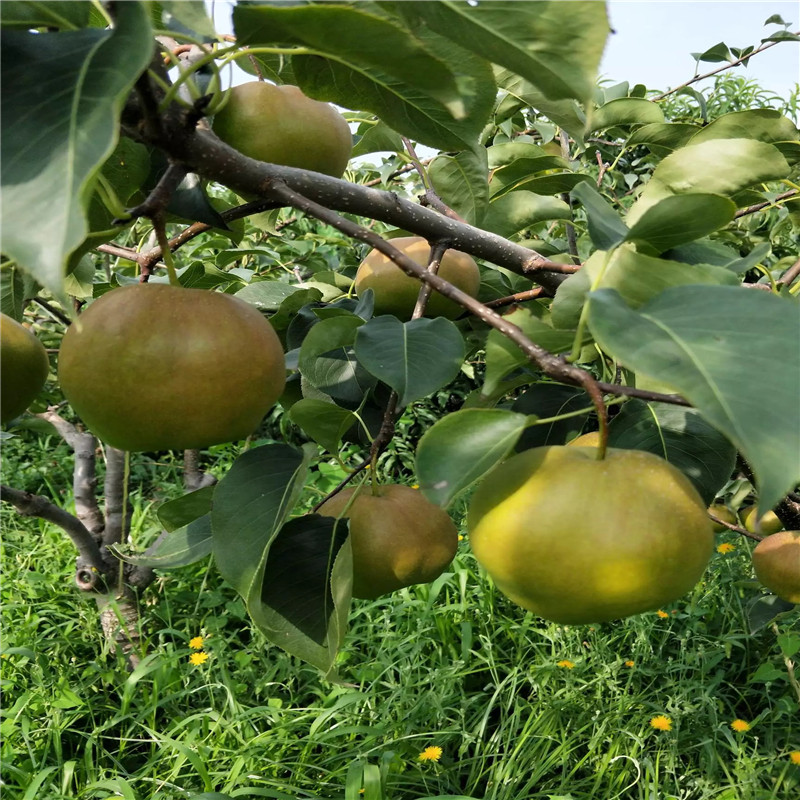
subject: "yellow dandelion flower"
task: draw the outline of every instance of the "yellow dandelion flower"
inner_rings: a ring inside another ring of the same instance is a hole
[[[658,617],[664,619],[669,617],[668,613],[660,609],[656,612]]]
[[[442,748],[438,746],[429,746],[420,753],[418,757],[418,761],[431,761],[438,762],[443,754]]]
[[[464,541],[464,536],[460,534],[458,536],[458,541],[460,542]]]
[[[557,662],[556,666],[561,668],[572,669],[575,667],[575,664],[569,660],[565,660]]]
[[[670,731],[672,728],[672,720],[668,716],[662,715],[658,715],[650,719],[651,727],[657,730],[664,731]]]
[[[189,648],[196,650],[202,650],[204,645],[204,637],[200,635],[193,638],[189,641]]]
[[[730,727],[737,732],[745,732],[750,730],[750,724],[744,720],[736,718],[730,723]]]
[[[793,751],[788,754],[790,759],[793,764],[800,765],[800,751]]]
[[[190,654],[189,660],[192,665],[200,665],[205,663],[208,659],[208,654],[205,652],[198,652]]]
[[[721,554],[727,554],[732,552],[736,550],[736,546],[731,543],[723,542],[717,546],[716,551]]]
[[[627,660],[624,662],[624,666],[628,668],[632,668],[635,666],[635,662],[632,660]]]
[[[415,484],[411,486],[412,489],[417,490],[420,488],[419,484]]]

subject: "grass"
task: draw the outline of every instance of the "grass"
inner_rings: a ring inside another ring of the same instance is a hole
[[[317,672],[269,645],[250,627],[242,603],[207,563],[164,574],[148,591],[143,609],[149,653],[133,673],[104,648],[94,604],[72,587],[73,554],[65,537],[50,526],[3,509],[3,630],[2,795],[10,799],[112,798],[176,800],[214,792],[241,798],[409,800],[448,795],[486,800],[667,800],[789,800],[800,793],[800,770],[789,754],[800,749],[798,703],[788,679],[784,655],[800,644],[797,614],[749,636],[746,608],[760,590],[751,580],[748,543],[735,539],[736,551],[716,556],[703,584],[672,607],[611,624],[567,628],[544,622],[510,604],[480,573],[465,540],[450,572],[432,584],[354,606],[340,669],[344,684],[328,685]],[[44,473],[28,466],[16,475],[28,490],[47,492],[69,483],[56,472],[64,462],[54,441],[55,455],[43,463],[44,452],[24,451],[26,464],[44,463]],[[203,635],[207,663],[191,665],[189,640]],[[147,531],[149,505],[136,496],[135,527]],[[442,747],[440,760],[420,761],[419,755],[428,747]],[[671,730],[655,730],[649,720],[662,715],[671,719]],[[142,484],[157,483],[158,467],[139,472]],[[751,729],[738,733],[730,727],[734,719],[746,720]],[[167,463],[159,469],[171,479],[175,468]]]

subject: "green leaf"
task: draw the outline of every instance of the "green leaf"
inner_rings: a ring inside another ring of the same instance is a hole
[[[691,194],[667,197],[648,208],[638,219],[627,234],[626,239],[636,243],[639,250],[652,254],[658,254],[677,246],[703,237],[726,226],[733,219],[737,209],[736,204],[728,198],[712,194]]]
[[[212,39],[216,39],[217,34],[213,22],[206,12],[206,6],[202,0],[161,0],[164,20],[168,25],[174,21],[178,23],[177,27]]]
[[[497,387],[505,376],[518,367],[530,363],[527,357],[517,345],[499,331],[492,329],[488,336],[485,350],[486,354],[486,368],[482,390],[482,394],[489,396],[493,395]],[[531,314],[528,309],[520,308],[505,317],[510,322],[518,326],[531,341],[554,353],[561,353],[571,349],[575,331],[554,329],[551,324]]]
[[[433,319],[417,319],[402,323],[395,317],[386,315],[372,319],[357,331],[355,342],[355,352],[360,364],[379,380],[387,384],[398,393],[398,404],[402,406],[427,396],[451,382],[459,372],[464,360],[465,349],[463,337],[453,322],[441,317]]]
[[[404,152],[404,147],[401,137],[387,125],[379,120],[374,123],[364,122],[359,127],[356,134],[356,143],[351,154],[351,158],[384,151],[395,152]]]
[[[247,602],[254,585],[260,589],[264,555],[270,543],[290,512],[303,485],[306,471],[306,461],[302,452],[285,444],[267,444],[246,452],[236,459],[228,472],[216,486],[211,516],[214,559],[222,575]]]
[[[545,196],[522,190],[508,193],[492,201],[481,224],[481,228],[495,233],[505,238],[509,238],[520,231],[544,221],[559,219],[569,220],[573,217],[570,208],[563,200],[553,197]]]
[[[571,196],[579,201],[583,206],[586,212],[589,234],[593,244],[599,249],[608,250],[624,241],[628,233],[628,228],[622,221],[614,208],[597,190],[590,182],[581,182],[571,190]]]
[[[152,55],[152,32],[142,3],[120,3],[117,9],[116,26],[111,30],[87,29],[62,33],[35,33],[3,30],[1,51],[3,79],[2,196],[3,236],[2,251],[52,292],[61,294],[67,256],[86,238],[85,191],[95,173],[113,150],[118,136],[118,117],[121,105],[140,72],[145,69]]]
[[[583,111],[573,99],[561,100],[552,100],[547,97],[531,83],[510,71],[495,67],[495,75],[498,86],[508,92],[507,100],[512,98],[516,104],[521,103],[536,110],[557,125],[569,133],[579,145],[583,145],[583,135],[585,124],[585,117]],[[498,109],[498,114],[502,113],[502,102]]]
[[[696,193],[703,193],[730,196],[754,184],[785,178],[789,173],[789,165],[781,154],[773,145],[749,139],[716,139],[686,146],[663,159],[655,169],[650,180],[628,214],[626,223],[631,227],[645,211],[666,197]]]
[[[579,434],[591,413],[591,402],[584,390],[558,384],[543,383],[532,386],[516,399],[512,407],[512,411],[544,419],[575,414],[555,421],[528,427],[520,438],[515,449],[519,452],[536,447],[548,445],[562,445],[568,440]],[[583,409],[585,413],[576,414]]]
[[[656,103],[641,98],[623,97],[606,103],[593,111],[589,119],[588,128],[589,132],[597,131],[616,126],[655,124],[664,123],[664,116],[662,110]]]
[[[593,91],[598,67],[609,31],[609,27],[604,4],[578,1],[567,3],[544,0],[534,3],[509,2],[505,0],[477,3],[436,1],[427,1],[397,4],[397,11],[413,19],[419,19],[440,34],[494,63],[505,67],[531,83],[547,97],[554,100],[569,98],[586,99]]]
[[[8,268],[0,270],[0,312],[19,322],[22,322],[25,297],[25,282],[23,276],[17,268]]]
[[[369,389],[375,385],[375,379],[360,362],[352,346],[358,330],[365,322],[354,315],[345,315],[322,320],[312,327],[301,344],[298,364],[301,375],[317,389],[335,399],[345,402],[358,404]]]
[[[752,683],[759,682],[769,683],[778,680],[785,680],[787,676],[786,672],[781,670],[771,663],[767,662],[760,665],[752,676],[747,681]]]
[[[157,510],[157,515],[160,522],[167,531],[173,531],[210,512],[215,486],[208,486],[186,494],[174,500],[163,503]]]
[[[729,61],[734,60],[728,47],[724,42],[720,42],[702,53],[691,53],[692,57],[697,61],[712,62],[710,63]]]
[[[505,457],[511,451],[525,427],[527,420],[525,415],[498,409],[466,409],[449,414],[438,421],[425,433],[419,443],[416,456],[416,470],[421,490],[430,501],[445,508],[458,493],[468,488]]]
[[[725,285],[735,286],[739,283],[734,272],[726,268],[700,264],[689,264],[646,255],[638,252],[630,245],[624,244],[614,251],[606,264],[607,253],[599,250],[592,254],[578,273],[570,276],[559,286],[551,308],[552,320],[555,327],[561,329],[573,329],[577,327],[587,295],[591,288],[612,288],[619,292],[629,306],[638,307],[669,287],[698,284]]]
[[[513,156],[506,163],[494,164],[490,182],[490,192],[493,197],[501,195],[524,186],[534,180],[539,173],[549,172],[555,169],[563,168],[568,169],[568,162],[560,157],[548,155],[540,155],[532,157],[513,157],[514,151],[509,151],[505,145],[497,145],[497,149],[501,149],[500,157]],[[494,147],[489,150],[490,165],[499,156]],[[552,194],[556,192],[541,191],[540,194]],[[554,176],[548,175],[542,177],[549,178]],[[567,171],[566,175],[573,175]]]
[[[699,126],[687,123],[650,123],[635,130],[626,141],[626,147],[631,147],[635,145],[643,145],[661,147],[674,150],[684,146],[698,131],[703,130]]]
[[[268,281],[256,281],[247,285],[236,292],[236,296],[260,309],[270,311],[277,311],[285,299],[302,290],[300,287],[277,281],[266,280]]]
[[[432,99],[445,108],[454,119],[462,119],[467,113],[465,102],[479,90],[468,74],[457,74],[451,66],[394,20],[376,15],[356,6],[327,4],[323,5],[285,7],[270,5],[251,6],[237,5],[233,13],[234,27],[239,45],[262,46],[278,43],[305,47],[324,57],[340,63],[357,73],[366,76],[382,73]]]
[[[270,641],[328,673],[332,671],[334,662],[346,631],[352,584],[352,557],[349,544],[347,523],[327,517],[308,515],[288,521],[270,543],[263,570],[263,579],[253,587],[248,598],[248,609],[254,622]]]
[[[776,638],[782,653],[786,658],[791,658],[800,651],[800,636],[793,634],[779,634]]]
[[[707,423],[696,410],[664,403],[629,400],[609,424],[608,446],[617,448],[649,451],[663,458],[682,471],[693,483],[706,504],[710,505],[732,474],[735,464],[736,451],[734,446],[718,431]]]
[[[795,611],[796,605],[771,594],[758,596],[749,606],[747,615],[748,619],[748,628],[751,635],[756,633],[784,615]]]
[[[339,445],[343,435],[358,421],[353,413],[334,404],[314,399],[301,399],[293,404],[289,412],[289,418],[309,436],[332,454],[338,453]]]
[[[89,24],[91,3],[80,0],[51,0],[44,2],[21,2],[5,0],[2,5],[2,26],[6,28],[13,27],[28,30],[33,28],[46,27],[58,28],[62,30],[72,30],[85,27]]]
[[[800,368],[796,349],[800,318],[800,309],[795,301],[740,287],[714,286],[683,286],[665,290],[636,312],[627,307],[618,293],[605,288],[590,295],[589,325],[596,339],[606,351],[632,370],[672,386],[696,407],[706,420],[733,442],[752,466],[759,486],[759,508],[770,509],[800,480],[800,416],[796,415]]]
[[[293,56],[292,63],[299,86],[309,95],[348,108],[371,112],[397,132],[423,144],[440,149],[455,150],[476,146],[478,137],[487,121],[493,106],[496,89],[490,66],[484,60],[427,31],[424,38],[441,55],[447,57],[448,63],[455,63],[477,89],[474,96],[467,97],[466,114],[457,120],[443,104],[400,80],[376,70],[359,71],[346,64],[319,56]]]
[[[734,112],[722,115],[700,130],[692,137],[691,144],[697,144],[704,141],[722,139],[751,139],[769,143],[796,141],[800,135],[796,126],[778,111],[771,109],[753,109]]]
[[[471,225],[480,225],[485,215],[488,204],[488,167],[485,147],[474,150],[464,150],[454,155],[440,155],[434,158],[428,167],[428,174],[434,189],[443,202],[459,214]]]
[[[170,531],[164,531],[154,545],[149,548],[147,553],[129,554],[114,548],[114,552],[124,561],[139,566],[160,569],[171,569],[193,564],[211,554],[213,543],[210,513],[206,513],[187,525]]]

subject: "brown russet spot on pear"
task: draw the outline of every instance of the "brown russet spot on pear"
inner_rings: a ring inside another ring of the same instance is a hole
[[[713,533],[704,502],[687,478],[667,461],[644,451],[608,449],[605,458],[598,461],[595,447],[539,447],[515,455],[487,475],[473,496],[467,517],[471,545],[476,556],[502,592],[517,604],[547,619],[564,624],[602,622],[656,609],[682,596],[698,582],[713,551]]]
[[[69,327],[61,346],[58,365],[61,388],[77,414],[100,439],[117,448],[132,451],[194,449],[244,438],[252,433],[283,391],[286,376],[283,348],[270,323],[252,306],[228,294],[159,284],[140,284],[112,290],[97,300]]]

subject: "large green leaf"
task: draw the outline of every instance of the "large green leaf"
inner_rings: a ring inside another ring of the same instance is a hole
[[[642,375],[665,382],[676,389],[699,410],[705,419],[733,442],[753,467],[759,486],[759,508],[770,509],[800,480],[800,416],[797,411],[800,364],[797,353],[800,311],[796,301],[741,287],[711,286],[684,286],[667,289],[637,311],[630,309],[616,291],[605,289],[591,293],[589,323],[593,334],[602,347],[623,364]]]
[[[254,584],[247,601],[250,617],[268,639],[290,653],[316,666],[329,676],[346,631],[352,584],[352,559],[346,522],[316,515],[308,515],[290,520],[284,525],[270,544],[264,565],[263,578],[258,585]]]
[[[488,171],[485,147],[461,151],[454,155],[441,154],[433,159],[428,167],[428,174],[436,192],[442,200],[446,204],[472,225],[481,225],[488,205]]]
[[[260,589],[264,558],[269,545],[291,510],[303,485],[306,471],[306,459],[301,451],[284,444],[269,444],[252,449],[239,456],[215,488],[211,519],[213,535],[213,551],[216,564],[224,578],[247,600],[255,584]]]
[[[355,342],[355,352],[359,362],[375,377],[388,385],[398,393],[398,404],[402,406],[426,396],[448,384],[456,377],[463,363],[465,349],[463,337],[454,323],[442,317],[431,319],[417,319],[402,323],[395,317],[387,315],[373,318],[357,331]]]
[[[728,198],[712,194],[690,194],[666,197],[650,207],[641,215],[626,235],[626,239],[636,243],[640,251],[654,254],[658,254],[680,245],[703,237],[726,226],[734,217],[736,210],[736,204]]]
[[[188,493],[180,497],[162,504],[157,511],[157,515],[162,526],[168,531],[173,531],[184,526],[210,512],[215,486],[208,486]]]
[[[494,63],[507,68],[531,83],[547,97],[553,100],[568,98],[587,99],[594,89],[595,78],[609,30],[605,4],[578,0],[569,3],[540,0],[536,2],[511,2],[504,0],[474,3],[444,0],[425,0],[421,2],[396,4],[397,11],[412,19],[419,19],[437,32]]]
[[[511,451],[527,423],[526,415],[498,409],[466,409],[449,414],[434,424],[420,440],[416,456],[416,470],[421,490],[429,500],[443,507],[447,506],[457,494],[468,488],[499,462]]]
[[[507,193],[491,203],[481,224],[482,228],[507,238],[526,228],[548,220],[561,219],[570,220],[572,216],[571,209],[563,200],[522,190]]]
[[[353,413],[332,403],[314,399],[301,399],[293,404],[289,412],[290,419],[315,441],[328,451],[334,454],[338,453],[339,444],[345,432],[352,427],[357,420]]]
[[[88,29],[55,33],[35,33],[3,30],[1,55],[3,76],[2,197],[3,236],[2,251],[53,292],[61,293],[67,257],[86,237],[85,189],[114,148],[118,135],[118,115],[122,102],[152,55],[152,32],[143,4],[130,2],[116,5],[116,26],[111,30]]]
[[[2,26],[29,29],[41,27],[56,28],[63,30],[71,30],[84,27],[89,23],[91,3],[84,0],[50,0],[43,2],[19,2],[15,0],[5,0],[2,5]]]
[[[674,150],[684,146],[701,129],[699,126],[686,123],[651,123],[636,129],[626,142],[626,147],[641,144]]]
[[[193,564],[211,554],[213,541],[210,514],[206,513],[185,526],[165,532],[145,554],[128,554],[115,547],[113,552],[126,562],[139,566],[160,569],[172,569]]]
[[[0,312],[19,322],[22,321],[25,302],[25,280],[18,269],[12,267],[0,270]]]
[[[375,378],[360,364],[352,347],[357,331],[365,322],[355,315],[347,314],[322,320],[311,328],[301,345],[298,364],[302,376],[316,388],[331,397],[345,402],[358,404],[366,392],[376,384]]]
[[[789,166],[782,154],[773,145],[754,140],[741,139],[716,139],[686,146],[663,159],[655,169],[651,178],[627,215],[627,224],[631,226],[650,208],[666,197],[695,193],[717,194],[729,197],[754,184],[785,178],[789,173]]]
[[[355,5],[324,4],[287,6],[237,4],[232,15],[239,45],[266,46],[277,43],[302,46],[318,55],[342,63],[358,74],[369,76],[382,73],[434,100],[446,108],[454,119],[466,117],[465,102],[478,91],[478,87],[468,74],[461,74],[394,20],[377,15]]]
[[[662,110],[656,103],[642,98],[624,97],[612,100],[595,110],[590,116],[588,128],[589,132],[601,130],[615,126],[638,125],[664,123],[664,116]]]
[[[552,318],[555,328],[572,329],[577,326],[588,292],[593,288],[612,288],[619,292],[627,303],[634,307],[640,306],[667,288],[686,285],[701,284],[737,286],[739,282],[734,272],[724,267],[701,264],[688,264],[638,253],[629,243],[616,248],[606,264],[607,253],[599,250],[592,254],[578,273],[572,275],[559,286],[552,307]]]
[[[608,446],[618,448],[644,450],[662,457],[679,469],[690,479],[707,505],[711,504],[719,491],[731,476],[735,465],[736,449],[725,436],[706,422],[697,410],[663,403],[649,403],[639,400],[629,400],[609,424]]]
[[[591,401],[584,390],[559,384],[541,383],[532,386],[519,396],[512,406],[513,411],[527,415],[532,415],[540,419],[548,419],[553,421],[528,427],[521,436],[516,446],[517,451],[548,445],[561,445],[580,433],[591,413]]]
[[[714,139],[752,139],[770,143],[796,141],[800,135],[796,126],[778,111],[773,109],[754,109],[728,113],[719,117],[697,132],[691,139],[691,145]]]

